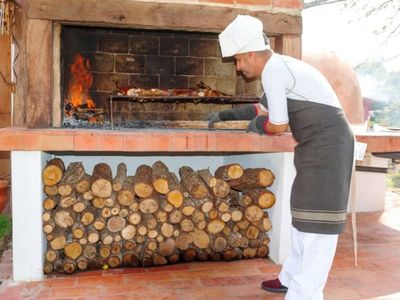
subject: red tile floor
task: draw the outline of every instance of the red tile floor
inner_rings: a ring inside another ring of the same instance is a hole
[[[12,253],[9,249],[3,255],[0,266],[0,278],[3,282],[0,286],[0,299],[97,299],[149,299],[153,300],[160,299],[168,300],[175,299],[183,300],[200,299],[283,299],[284,295],[271,294],[261,289],[259,284],[262,280],[274,278],[282,267],[264,259],[258,259],[224,262],[186,263],[162,267],[146,268],[120,269],[101,271],[82,272],[71,276],[53,277],[38,282],[24,283],[13,282],[10,278],[12,267]],[[359,247],[358,258],[358,267],[354,267],[353,258],[351,226],[349,221],[345,232],[341,235],[334,263],[325,291],[325,299],[345,300],[356,299],[400,299],[400,195],[388,192],[385,212],[359,213],[357,218]]]

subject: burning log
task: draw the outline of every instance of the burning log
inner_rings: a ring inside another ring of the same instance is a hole
[[[159,161],[150,166],[142,165],[137,168],[135,176],[127,176],[127,166],[121,162],[117,169],[117,174],[113,179],[110,166],[104,163],[95,165],[92,175],[86,174],[80,163],[71,163],[54,186],[58,187],[57,194],[44,198],[43,228],[48,244],[43,270],[47,274],[55,271],[69,274],[78,270],[95,269],[107,264],[111,268],[122,266],[128,267],[162,265],[182,261],[227,260],[257,257],[265,257],[268,253],[268,240],[267,231],[271,229],[271,223],[264,209],[272,206],[276,202],[274,194],[266,189],[273,181],[273,174],[267,169],[243,169],[238,163],[219,167],[214,176],[206,169],[195,171],[186,165],[179,169],[181,183],[175,174],[169,171],[164,163]],[[43,171],[43,183],[48,183],[47,176],[49,169],[47,164]],[[232,190],[232,186],[243,191]]]

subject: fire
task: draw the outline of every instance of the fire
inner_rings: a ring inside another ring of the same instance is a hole
[[[89,91],[90,87],[92,86],[93,78],[92,74],[90,72],[90,65],[89,60],[84,58],[81,54],[77,54],[75,58],[74,63],[70,65],[71,79],[69,83],[68,92],[68,97],[66,102],[71,104],[74,108],[85,104],[89,108],[96,108],[94,101],[90,98]]]

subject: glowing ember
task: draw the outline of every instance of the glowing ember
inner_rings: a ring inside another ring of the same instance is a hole
[[[89,108],[95,108],[95,102],[90,98],[89,91],[90,87],[92,86],[93,78],[92,74],[90,72],[90,67],[89,60],[84,58],[81,54],[77,54],[75,58],[74,63],[70,65],[71,77],[69,84],[68,92],[68,96],[66,100],[66,104],[69,103],[74,107],[85,105]]]

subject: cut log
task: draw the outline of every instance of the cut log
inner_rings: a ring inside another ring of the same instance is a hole
[[[53,272],[54,268],[53,269],[53,264],[50,262],[45,261],[43,268],[43,272],[46,274],[49,274]]]
[[[243,212],[241,210],[237,209],[232,209],[231,213],[232,221],[237,222],[242,220],[243,216]]]
[[[210,239],[208,234],[203,230],[194,229],[190,234],[193,240],[193,244],[197,247],[201,249],[206,249],[209,247],[210,243]]]
[[[86,200],[90,200],[94,199],[94,192],[93,194],[92,190],[88,190],[90,191],[85,191],[87,192],[83,193],[83,198]]]
[[[97,217],[93,223],[93,225],[95,229],[100,231],[104,229],[106,225],[106,220],[102,217]]]
[[[94,197],[94,200],[93,198],[92,203],[93,207],[98,208],[96,209],[101,209],[105,207],[105,198],[98,197]]]
[[[117,195],[117,199],[119,204],[125,206],[130,206],[134,201],[135,196],[134,189],[134,178],[133,176],[130,176],[126,177]]]
[[[195,249],[188,249],[183,251],[182,256],[183,260],[187,262],[191,262],[194,261],[197,255],[197,253]]]
[[[208,197],[209,193],[208,189],[206,185],[199,175],[191,168],[186,166],[184,166],[179,169],[179,172],[181,177],[181,181],[183,185],[185,188],[194,199],[203,199]]]
[[[88,262],[87,258],[83,257],[85,256],[81,256],[76,259],[77,264],[77,268],[82,271],[87,269],[88,267]]]
[[[54,197],[49,198],[51,197],[46,198],[43,202],[43,208],[46,210],[52,210],[57,204],[59,200],[60,199],[56,196],[52,196]]]
[[[157,219],[151,214],[144,214],[142,218],[142,224],[148,228],[149,229],[153,229],[157,227]]]
[[[120,231],[124,228],[126,224],[126,220],[124,218],[117,216],[112,216],[107,222],[107,229],[111,232],[115,233]]]
[[[175,242],[177,248],[183,251],[187,250],[192,242],[193,242],[193,239],[191,235],[187,233],[183,233],[176,237]]]
[[[140,213],[134,213],[136,212],[132,213],[129,217],[129,222],[134,225],[138,225],[141,221],[142,218]]]
[[[178,180],[178,179],[174,173],[170,173],[169,176],[169,191],[167,195],[167,199],[173,206],[177,208],[181,207],[182,203],[183,203],[184,197],[182,190],[182,188]]]
[[[91,208],[87,208],[81,215],[81,219],[80,220],[82,224],[86,226],[90,224],[94,221],[96,217],[96,213],[95,209]]]
[[[244,170],[243,175],[238,179],[230,181],[229,182],[230,187],[240,191],[247,190],[255,188],[263,188],[271,186],[273,184],[275,177],[273,173],[269,169],[261,168],[255,168],[253,169],[249,168]]]
[[[221,232],[225,227],[226,226],[225,222],[224,222],[219,219],[214,219],[210,221],[207,226],[207,231],[211,234],[217,234]]]
[[[76,189],[75,188],[77,184],[84,176],[85,175],[85,171],[82,163],[80,162],[73,162],[68,165],[68,166],[62,178],[58,184],[58,193],[62,196],[66,196],[72,193],[72,191]]]
[[[251,225],[246,229],[246,233],[245,236],[250,239],[257,239],[258,235],[259,235],[259,231],[257,227],[252,225]]]
[[[169,215],[169,223],[173,224],[177,224],[181,222],[182,218],[182,212],[179,210],[176,209],[172,211]]]
[[[56,225],[55,224],[54,220],[52,219],[48,220],[48,221],[43,223],[43,232],[48,234],[49,233],[53,232],[54,229]]]
[[[263,211],[259,206],[255,205],[251,205],[247,207],[245,211],[245,216],[248,221],[253,222],[259,221],[263,216]]]
[[[103,245],[108,245],[112,244],[113,240],[114,242],[114,237],[112,233],[106,229],[101,232],[101,240]]]
[[[158,201],[152,198],[148,198],[141,201],[140,200],[139,207],[140,211],[145,214],[150,214],[154,213],[159,209],[159,205]]]
[[[57,185],[53,185],[55,186],[44,186],[44,191],[46,195],[50,197],[55,196],[58,194],[58,190]]]
[[[175,244],[175,240],[171,238],[169,238],[159,244],[159,254],[162,256],[169,256],[175,253],[176,246]]]
[[[171,224],[167,223],[163,223],[160,228],[161,232],[164,237],[169,238],[173,236],[174,230],[174,226]]]
[[[59,203],[59,206],[63,208],[67,208],[73,206],[77,201],[74,189],[71,193],[66,196],[61,196]]]
[[[135,267],[139,266],[140,262],[140,261],[137,255],[133,252],[125,252],[122,257],[122,264],[127,267]]]
[[[257,249],[251,248],[245,248],[243,251],[243,257],[246,258],[254,258],[257,254]]]
[[[69,227],[73,225],[75,221],[75,212],[71,211],[73,210],[65,209],[57,209],[56,214],[55,212],[54,220],[57,226],[62,227],[60,228],[65,228]]]
[[[101,211],[101,217],[105,218],[106,219],[110,217],[111,217],[111,209],[108,207],[104,207]]]
[[[224,180],[219,178],[213,177],[209,170],[209,169],[198,170],[197,172],[199,175],[207,185],[216,197],[220,198],[224,198],[229,194],[230,188],[229,184]]]
[[[128,240],[132,240],[136,233],[136,227],[132,225],[128,224],[130,225],[125,226],[121,231],[121,235],[123,239]]]
[[[88,243],[93,244],[97,243],[100,239],[100,234],[99,232],[94,226],[90,225],[87,229],[87,235]]]
[[[76,269],[76,261],[74,260],[69,258],[65,258],[63,261],[63,268],[64,272],[68,274],[72,274]]]
[[[262,246],[258,248],[257,251],[257,256],[261,258],[262,258],[266,257],[269,253],[269,249],[268,246]]]
[[[63,161],[59,158],[54,158],[47,162],[46,166],[43,171],[42,178],[43,182],[45,186],[55,186],[60,181],[63,176],[65,169],[65,167]]]
[[[82,254],[82,246],[77,242],[73,242],[68,244],[64,247],[64,254],[68,257],[75,260],[77,258]]]
[[[121,163],[118,164],[117,168],[117,172],[115,178],[114,176],[113,184],[112,186],[114,191],[118,192],[119,191],[123,188],[124,183],[127,176],[127,168],[126,164],[121,162]]]
[[[137,169],[134,178],[134,191],[137,196],[142,198],[146,198],[150,197],[153,193],[152,176],[152,169],[150,166],[144,165],[140,165]]]
[[[52,262],[56,261],[57,258],[58,260],[58,251],[55,251],[51,249],[48,249],[45,254],[45,258],[48,262]]]
[[[157,254],[153,256],[153,265],[157,266],[158,265],[164,265],[168,264],[168,260],[163,256]]]
[[[91,260],[95,258],[97,254],[97,250],[95,246],[91,245],[87,245],[84,247],[83,254],[87,259]]]
[[[221,252],[225,250],[227,246],[227,240],[222,236],[218,236],[215,238],[213,238],[211,246],[213,250],[217,252]]]
[[[74,212],[78,213],[82,213],[89,205],[89,201],[83,199],[82,196],[83,195],[79,195],[77,199],[77,201],[73,206],[72,208]]]
[[[85,234],[85,227],[80,223],[74,223],[72,227],[72,232],[73,236],[77,239],[81,239]]]
[[[169,172],[168,168],[164,163],[160,161],[156,161],[152,166],[152,180],[154,188],[158,193],[163,194],[167,194],[169,191],[169,180],[170,182],[169,176]]]
[[[234,180],[240,178],[243,174],[243,167],[239,164],[234,163],[236,164],[230,164],[218,167],[215,173],[215,177],[228,181]]]
[[[188,219],[183,219],[180,223],[180,225],[181,229],[185,232],[191,232],[195,227],[192,221]]]
[[[76,185],[75,188],[78,193],[82,194],[90,190],[91,188],[92,179],[90,175],[86,174],[84,174],[84,175],[81,179]]]
[[[250,197],[253,202],[259,206],[264,209],[268,209],[274,205],[276,200],[274,194],[268,190],[264,188],[254,188],[254,189],[243,191],[243,195]]]
[[[92,181],[91,190],[95,196],[106,198],[110,196],[112,192],[112,174],[110,166],[104,163],[98,163],[100,164],[96,164],[93,170],[92,177]]]

